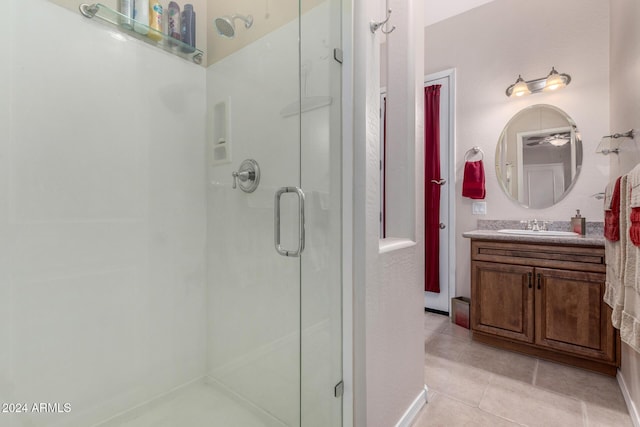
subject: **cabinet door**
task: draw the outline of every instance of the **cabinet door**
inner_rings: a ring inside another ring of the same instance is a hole
[[[615,333],[611,324],[610,315],[603,301],[603,295],[605,287],[605,274],[535,268],[536,305],[536,344],[586,357],[609,361],[615,360]]]
[[[472,265],[471,289],[472,313],[472,330],[526,342],[533,342],[534,334],[533,291],[533,268],[524,266],[474,261]]]

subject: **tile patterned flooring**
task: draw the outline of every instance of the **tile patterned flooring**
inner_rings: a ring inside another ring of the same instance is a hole
[[[425,312],[424,322],[425,344],[425,382],[429,388],[429,402],[417,417],[413,427],[452,426],[487,426],[596,427],[633,427],[616,379],[598,374],[491,347],[472,341],[468,330],[451,323],[448,317]]]

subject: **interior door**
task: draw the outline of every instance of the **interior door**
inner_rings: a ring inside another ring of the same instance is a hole
[[[564,176],[564,165],[562,163],[544,164],[523,165],[524,187],[523,201],[529,206],[550,206],[554,204],[561,198],[565,191]],[[551,187],[552,192],[548,191]]]
[[[449,279],[450,263],[449,251],[450,239],[450,230],[449,209],[451,184],[448,179],[449,175],[449,165],[450,161],[449,148],[454,138],[450,133],[450,103],[452,84],[450,76],[425,81],[425,86],[441,84],[440,95],[440,159],[441,177],[445,178],[445,182],[442,183],[440,197],[440,219],[441,223],[439,253],[440,287],[440,293],[425,292],[425,307],[432,310],[448,313],[451,296]]]

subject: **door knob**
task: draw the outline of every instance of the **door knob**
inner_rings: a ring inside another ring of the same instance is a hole
[[[446,227],[446,225],[445,224],[441,222],[439,225],[440,230],[441,229],[445,229]]]

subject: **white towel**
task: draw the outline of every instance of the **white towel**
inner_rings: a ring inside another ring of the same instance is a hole
[[[616,296],[621,288],[623,288],[623,284],[620,276],[622,271],[621,266],[622,263],[621,258],[623,251],[621,250],[623,247],[620,241],[612,242],[605,238],[605,251],[606,273],[606,287],[604,297],[604,301],[614,310],[617,299]]]
[[[627,190],[620,195],[625,194],[625,200],[629,203],[623,208],[623,203],[621,198],[621,210],[620,214],[621,224],[621,234],[623,229],[626,242],[626,255],[625,270],[623,273],[624,280],[623,299],[623,309],[620,318],[620,332],[621,340],[626,343],[640,353],[640,249],[632,243],[628,236],[631,224],[629,219],[632,208],[640,207],[640,165],[637,165],[628,175]],[[622,227],[623,217],[625,222],[625,228]],[[616,295],[616,302],[620,296]],[[613,320],[616,313],[614,313]]]
[[[630,188],[627,184],[628,177],[626,175],[621,177],[620,184],[620,241],[614,242],[605,239],[605,250],[606,268],[605,291],[604,300],[612,309],[612,322],[614,327],[620,329],[622,321],[622,314],[624,306],[625,286],[627,279],[635,283],[636,261],[636,255],[635,246],[629,244],[634,250],[629,250],[628,238],[629,216],[630,209],[628,206],[629,195],[628,191]]]
[[[620,331],[621,340],[629,345],[636,351],[640,353],[640,294],[633,292],[627,292],[625,299],[625,308],[622,314],[622,319]]]
[[[616,181],[615,181],[608,183],[605,189],[604,206],[604,210],[606,211],[611,210],[611,204],[613,192],[615,188]]]
[[[631,196],[629,206],[632,208],[640,207],[640,165],[638,165],[628,173],[628,185],[631,192]]]

